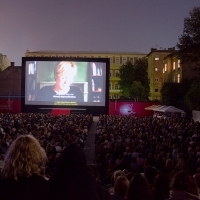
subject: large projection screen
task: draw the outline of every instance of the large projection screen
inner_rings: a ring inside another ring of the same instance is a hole
[[[41,57],[22,57],[22,91],[23,103],[22,107],[25,111],[34,109],[49,108],[85,108],[91,111],[92,110],[98,107],[102,110],[102,113],[106,113],[106,110],[108,110],[109,88],[109,59],[105,58],[69,58],[61,57],[57,58]]]

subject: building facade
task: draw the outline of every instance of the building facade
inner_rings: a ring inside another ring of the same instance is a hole
[[[10,67],[11,62],[10,61],[7,57],[7,56],[0,53],[0,71],[1,71],[5,70],[9,65]]]
[[[188,65],[189,64],[181,64],[181,62],[179,58],[178,60],[176,53],[171,53],[173,54],[170,54],[163,59],[164,66],[163,69],[164,78],[164,82],[175,82],[180,83],[182,80],[187,79],[193,79],[198,77],[198,73],[190,68]]]
[[[148,76],[150,84],[150,95],[149,99],[152,100],[156,100],[160,101],[161,99],[161,92],[162,87],[165,82],[173,82],[180,83],[182,80],[187,79],[193,79],[198,77],[198,73],[190,68],[188,64],[181,64],[181,60],[177,57],[177,53],[178,51],[177,49],[176,51],[174,47],[172,48],[165,49],[163,50],[159,50],[152,48],[150,53],[147,55],[148,59]]]
[[[133,63],[134,65],[134,63],[137,59],[146,57],[146,54],[142,53],[134,52],[104,52],[84,51],[64,52],[41,51],[35,52],[31,52],[27,50],[25,54],[26,57],[56,57],[85,58],[109,58],[110,60],[110,74],[109,93],[109,98],[111,99],[115,99],[120,97],[120,93],[119,86],[118,81],[119,83],[119,68],[124,64],[129,61]]]
[[[155,100],[161,101],[161,94],[160,92],[163,85],[163,83],[169,81],[166,79],[164,79],[164,75],[163,70],[165,67],[166,66],[164,62],[163,61],[166,56],[175,52],[175,48],[170,48],[162,50],[157,50],[156,48],[152,48],[150,53],[147,55],[148,61],[148,75],[150,87],[150,95],[149,99],[154,101]],[[167,62],[169,62],[168,60]]]

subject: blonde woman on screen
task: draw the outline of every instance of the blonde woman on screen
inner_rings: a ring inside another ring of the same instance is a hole
[[[71,85],[77,72],[77,66],[72,62],[66,61],[62,61],[64,62],[60,62],[55,66],[54,73],[55,82],[57,82],[52,86],[46,86],[42,87],[37,95],[37,96],[36,100],[41,101],[59,101],[78,102],[83,102],[83,95],[78,87],[76,87]]]

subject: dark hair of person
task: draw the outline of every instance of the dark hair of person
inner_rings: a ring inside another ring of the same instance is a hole
[[[158,174],[155,179],[153,187],[153,192],[155,200],[164,200],[168,198],[169,196],[169,185],[171,177],[170,175],[166,174]]]
[[[152,199],[152,192],[150,188],[150,186],[147,179],[143,176],[142,175],[137,173],[138,174],[134,174],[132,179],[131,180],[129,184],[129,186],[127,194],[125,198],[125,200],[148,200]]]
[[[180,171],[176,173],[172,178],[170,182],[170,189],[173,190],[179,190],[184,191],[190,193],[194,195],[198,195],[198,190],[197,185],[193,177],[188,172],[184,171]]]
[[[116,180],[114,185],[114,189],[115,193],[121,196],[125,196],[126,195],[129,184],[129,180],[124,176],[118,176]]]

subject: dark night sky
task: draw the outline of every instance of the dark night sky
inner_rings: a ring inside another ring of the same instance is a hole
[[[0,53],[5,55],[17,65],[21,65],[21,59],[25,54],[26,50],[33,51],[47,50],[56,51],[125,51],[149,53],[151,47],[164,48],[174,47],[178,41],[178,37],[182,34],[183,28],[184,18],[189,16],[189,11],[195,6],[200,6],[200,0],[0,0]]]

